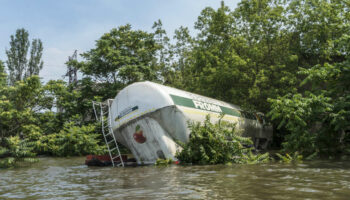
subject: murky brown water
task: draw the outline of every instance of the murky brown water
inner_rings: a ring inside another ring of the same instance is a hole
[[[42,158],[40,162],[35,164],[30,167],[13,169],[0,170],[0,199],[14,199],[18,198],[31,199],[294,199],[350,199],[350,162],[315,161],[296,165],[282,164],[247,165],[219,166],[182,166],[160,167],[151,166],[143,167],[117,168],[105,167],[101,168],[95,167],[88,167],[83,164],[85,158]]]

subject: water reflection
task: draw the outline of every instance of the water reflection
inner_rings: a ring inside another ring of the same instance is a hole
[[[0,199],[12,199],[16,198],[35,199],[116,199],[120,198],[127,199],[294,199],[348,199],[350,195],[350,162],[335,162],[325,161],[309,162],[297,165],[273,164],[256,165],[210,166],[186,166],[154,167],[110,168],[86,167],[83,163],[85,158],[42,158],[40,162],[29,167],[16,169],[0,170]]]

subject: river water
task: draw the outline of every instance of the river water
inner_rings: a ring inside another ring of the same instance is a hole
[[[85,157],[77,158],[41,158],[41,161],[28,167],[0,170],[0,199],[125,199],[294,199],[350,199],[350,162],[321,161],[305,162],[298,165],[274,163],[258,165],[238,165],[226,166],[222,165],[210,166],[181,166],[159,167],[154,166],[121,168],[103,167],[88,167],[83,164]]]

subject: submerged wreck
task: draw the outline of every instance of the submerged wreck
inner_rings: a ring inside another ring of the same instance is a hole
[[[188,128],[188,121],[203,122],[209,113],[212,122],[219,120],[220,114],[224,114],[223,120],[236,124],[236,128],[242,136],[249,137],[254,141],[256,148],[265,149],[272,140],[272,127],[266,123],[262,113],[251,113],[244,111],[235,105],[203,96],[151,82],[137,82],[126,87],[118,93],[114,100],[108,103],[108,119],[110,131],[113,137],[115,144],[120,143],[129,149],[132,153],[138,164],[154,164],[158,158],[176,160],[175,155],[176,151],[180,151],[181,147],[175,141],[180,141],[184,143],[188,142],[190,131]],[[120,153],[118,148],[119,156],[114,156],[110,153],[111,160],[118,157],[121,158]],[[106,137],[110,133],[104,133],[107,144],[114,141],[108,141]]]

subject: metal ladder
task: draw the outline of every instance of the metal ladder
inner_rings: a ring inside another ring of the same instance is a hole
[[[113,167],[117,166],[119,167],[120,166],[124,167],[124,162],[121,155],[117,141],[113,132],[112,125],[111,106],[111,102],[113,102],[113,99],[109,99],[105,102],[97,102],[93,101],[93,107],[96,119],[98,121],[101,123],[102,132],[108,149],[109,154]],[[120,159],[120,163],[116,163],[115,159],[119,158]],[[98,107],[100,107],[99,111],[101,112],[99,113],[98,114],[98,109],[96,107],[100,106]],[[107,116],[107,124],[105,120],[105,119]]]

